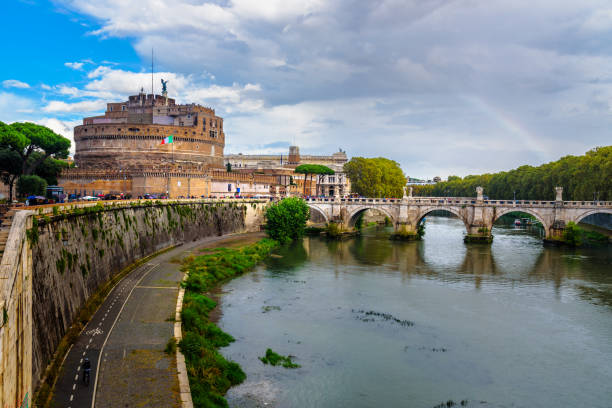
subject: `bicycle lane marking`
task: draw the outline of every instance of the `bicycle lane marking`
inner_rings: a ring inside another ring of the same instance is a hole
[[[111,333],[117,322],[127,302],[131,296],[133,291],[148,274],[155,268],[161,264],[157,263],[152,266],[145,272],[131,289],[129,293],[124,301],[111,326],[107,333],[106,337],[104,341],[100,350],[96,368],[94,386],[91,407],[93,408],[95,407],[96,393],[97,389],[98,377],[100,367],[100,363],[103,355],[105,346],[109,338]]]
[[[73,382],[69,400],[71,404],[74,401],[76,393],[76,388],[78,380],[81,367],[85,356],[92,342],[94,336],[103,334],[103,332],[100,328],[96,327],[96,328],[87,330],[82,332],[81,335],[90,336],[89,342],[86,345],[78,364]],[[114,288],[112,289],[111,293],[107,299],[109,300],[114,297],[114,301],[119,295],[120,297],[125,289],[134,278],[127,278],[121,282]],[[87,324],[90,325],[95,319],[95,314],[91,321]],[[83,374],[83,379],[84,381],[85,372]],[[112,309],[112,305],[108,310]],[[68,358],[68,353],[65,359]],[[71,408],[70,404],[68,408]],[[72,351],[72,345],[71,348]]]

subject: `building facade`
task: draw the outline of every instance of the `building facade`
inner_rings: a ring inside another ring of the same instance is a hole
[[[284,188],[285,194],[292,191],[296,194],[301,193],[307,195],[342,196],[350,194],[350,181],[344,172],[343,166],[348,160],[346,152],[341,150],[331,155],[301,155],[298,146],[290,146],[287,154],[266,155],[234,154],[225,155],[224,160],[225,165],[230,164],[233,171],[246,171],[269,172],[277,174],[290,175],[281,181]],[[305,179],[304,175],[292,173],[292,170],[302,164],[317,164],[324,165],[335,171],[335,175],[327,176],[315,176]],[[291,179],[295,185],[292,189],[290,183]],[[289,173],[283,172],[289,169]]]
[[[225,137],[222,118],[216,115],[214,109],[194,104],[179,105],[165,92],[161,95],[146,94],[142,91],[137,95],[129,96],[127,101],[108,103],[104,115],[84,118],[83,124],[75,127],[74,134],[76,149],[74,160],[75,167],[64,170],[58,180],[65,193],[79,196],[118,195],[135,197],[147,195],[171,197],[215,197],[264,195],[285,196],[298,194],[335,196],[350,194],[350,182],[342,170],[347,160],[346,152],[340,151],[328,156],[300,155],[298,146],[291,146],[287,155],[224,155]],[[323,164],[337,172],[332,176],[314,176],[306,178],[293,172],[299,164]],[[226,171],[225,166],[228,162],[232,168],[231,172]]]
[[[74,160],[76,167],[63,171],[58,181],[67,194],[86,195],[113,194],[117,195],[142,196],[146,194],[174,197],[198,197],[211,195],[211,179],[209,169],[222,169],[225,138],[222,118],[216,115],[214,109],[194,104],[179,105],[165,93],[161,95],[146,94],[142,92],[128,97],[126,102],[108,103],[105,115],[83,118],[83,124],[75,127],[74,134],[76,149]]]

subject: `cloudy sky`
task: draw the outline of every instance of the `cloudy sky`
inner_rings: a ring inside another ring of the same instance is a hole
[[[150,91],[151,48],[155,49],[155,91],[160,92],[159,78],[169,79],[169,93],[181,103],[194,102],[213,107],[225,118],[226,152],[286,152],[288,144],[298,144],[303,153],[329,154],[341,148],[351,156],[386,156],[399,162],[408,176],[428,178],[453,174],[463,175],[510,169],[523,164],[540,164],[568,154],[581,154],[594,147],[611,144],[612,50],[612,2],[592,0],[370,0],[366,1],[284,0],[96,0],[13,0],[3,6],[3,62],[0,66],[0,121],[9,122],[27,120],[40,122],[72,138],[72,128],[83,117],[102,113],[106,102],[123,100],[143,87]]]

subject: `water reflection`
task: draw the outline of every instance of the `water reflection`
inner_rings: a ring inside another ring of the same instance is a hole
[[[545,281],[552,282],[557,289],[566,281],[575,279],[587,281],[592,278],[601,281],[602,268],[612,269],[611,251],[607,249],[587,249],[575,250],[552,248],[544,248],[537,230],[518,229],[510,226],[495,226],[493,232],[495,237],[493,245],[465,245],[462,240],[463,235],[461,221],[453,218],[429,217],[424,242],[401,242],[389,240],[390,228],[372,227],[364,230],[363,236],[345,241],[327,241],[321,238],[311,238],[295,245],[305,247],[311,262],[328,262],[330,257],[335,263],[370,266],[379,265],[401,272],[405,277],[418,276],[445,281],[469,281],[477,288],[488,281],[494,281],[496,285],[528,285]],[[588,258],[590,263],[586,268],[583,261]],[[289,258],[287,267],[295,261]],[[285,261],[277,260],[281,268]]]
[[[495,227],[493,245],[465,245],[462,240],[464,228],[459,220],[428,217],[426,237],[423,242],[390,242],[387,229],[366,229],[362,238],[333,242],[311,237],[282,249],[260,269],[227,283],[221,304],[223,315],[219,324],[238,340],[222,352],[241,364],[248,376],[245,384],[230,390],[228,398],[232,407],[272,406],[277,407],[418,407],[429,408],[449,399],[470,401],[468,406],[491,407],[609,406],[612,377],[612,249],[574,250],[543,247],[539,235],[509,227]],[[269,347],[282,354],[294,354],[303,368],[292,370],[265,366],[257,359]],[[415,322],[408,327],[393,323],[395,318]],[[358,310],[377,312],[366,317],[354,313]],[[392,316],[385,320],[371,316]],[[272,312],[261,312],[268,306]]]

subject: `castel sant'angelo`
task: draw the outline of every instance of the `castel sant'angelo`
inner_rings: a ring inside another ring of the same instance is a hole
[[[59,179],[59,184],[67,194],[88,195],[111,194],[123,194],[135,197],[147,194],[172,197],[199,197],[232,193],[265,194],[286,194],[290,192],[289,180],[295,180],[300,185],[300,175],[293,174],[293,168],[302,163],[328,163],[329,156],[306,156],[301,161],[298,147],[292,147],[295,159],[289,161],[281,155],[277,164],[266,161],[264,168],[253,166],[249,169],[237,168],[228,173],[223,163],[231,161],[224,157],[225,137],[222,117],[216,115],[214,109],[194,104],[176,104],[175,99],[167,97],[166,82],[162,80],[164,89],[162,95],[140,93],[129,97],[127,101],[108,103],[105,115],[83,118],[83,124],[75,127],[74,134],[76,149],[74,159],[75,167],[64,170]],[[336,170],[342,171],[341,166],[346,160],[346,155],[341,151],[342,156]],[[348,194],[348,185],[336,188]],[[241,159],[248,159],[248,155],[241,155]]]

